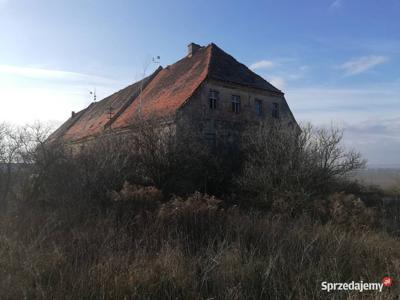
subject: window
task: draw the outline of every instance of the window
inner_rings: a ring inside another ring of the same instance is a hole
[[[262,101],[258,99],[256,99],[255,102],[255,109],[257,116],[262,116]]]
[[[272,110],[272,117],[278,119],[279,117],[279,104],[277,103],[273,103]]]
[[[241,112],[240,111],[240,96],[234,95],[232,95],[232,112],[237,113]]]
[[[209,108],[212,109],[216,109],[217,107],[217,102],[219,98],[219,92],[214,90],[210,90],[209,95]]]

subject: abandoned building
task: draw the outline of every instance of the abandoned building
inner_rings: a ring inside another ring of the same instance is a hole
[[[297,124],[282,92],[278,89],[225,52],[213,43],[206,46],[201,46],[190,42],[187,55],[175,63],[164,68],[160,67],[149,76],[111,95],[100,101],[91,103],[88,107],[76,113],[72,112],[71,117],[58,129],[53,133],[50,139],[60,139],[73,145],[82,145],[104,134],[130,132],[134,131],[134,125],[137,120],[148,118],[157,118],[170,127],[178,127],[178,120],[185,119],[194,123],[208,143],[215,144],[222,139],[232,140],[239,134],[245,124],[262,120],[280,120],[292,125]]]

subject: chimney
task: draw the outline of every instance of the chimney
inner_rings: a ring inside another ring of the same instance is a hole
[[[190,43],[188,46],[188,57],[191,57],[197,50],[201,48],[201,46],[195,43]]]
[[[71,115],[72,118],[75,117],[75,111],[73,111],[72,110]]]

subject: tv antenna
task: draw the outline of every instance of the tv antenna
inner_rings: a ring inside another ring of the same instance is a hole
[[[97,99],[96,92],[96,88],[94,88],[94,91],[90,91],[90,93],[89,91],[90,95],[93,95],[93,102],[96,102],[96,97]]]
[[[147,69],[151,63],[151,62],[148,61],[144,66],[143,70],[142,79],[140,84],[139,101],[139,106],[137,110],[138,115],[140,116],[142,108],[142,98],[143,84],[143,80],[146,76],[146,73]],[[158,55],[152,57],[152,63],[159,65],[160,63],[160,56]]]
[[[156,64],[160,64],[160,56],[157,56],[152,58],[152,62]]]

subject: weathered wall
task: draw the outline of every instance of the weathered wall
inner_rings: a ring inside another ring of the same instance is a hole
[[[279,93],[260,90],[238,85],[213,80],[209,80],[204,82],[177,112],[178,128],[175,128],[173,119],[169,119],[157,120],[158,125],[167,131],[172,130],[177,132],[179,138],[179,128],[191,127],[189,130],[195,130],[208,140],[211,144],[217,144],[222,141],[234,143],[238,140],[240,133],[244,127],[250,124],[265,120],[273,120],[273,103],[278,103],[279,107],[279,114],[281,122],[297,124],[288,106],[283,94]],[[129,133],[135,132],[135,126],[115,131],[106,131],[101,135],[121,135],[129,138]],[[210,90],[218,90],[219,96],[216,109],[210,109],[209,104],[209,96]],[[241,107],[239,113],[232,112],[232,95],[240,96]],[[73,143],[74,152],[78,151],[84,145],[91,144],[92,138]],[[262,101],[262,112],[261,116],[256,114],[256,99]]]
[[[278,103],[280,119],[282,122],[296,124],[296,122],[288,106],[283,94],[249,88],[237,85],[215,81],[205,81],[202,85],[180,110],[180,115],[189,119],[201,130],[203,134],[211,137],[214,133],[217,139],[223,138],[232,141],[236,140],[242,128],[250,123],[274,119],[272,113],[273,107],[273,103]],[[219,92],[219,97],[216,109],[210,109],[209,104],[209,94],[210,90],[215,90]],[[232,110],[232,95],[240,95],[241,105],[240,113],[234,113]],[[256,99],[262,101],[262,112],[261,116],[257,115],[256,110]]]
[[[68,149],[70,150],[72,154],[77,154],[83,150],[92,147],[96,147],[102,143],[106,143],[111,142],[119,143],[127,139],[132,139],[136,133],[140,133],[144,134],[152,132],[158,136],[162,137],[163,136],[168,137],[176,134],[176,123],[170,118],[163,118],[161,119],[153,119],[147,120],[142,123],[138,123],[139,128],[135,126],[127,127],[123,129],[115,130],[105,130],[98,135],[72,142],[67,142]]]

